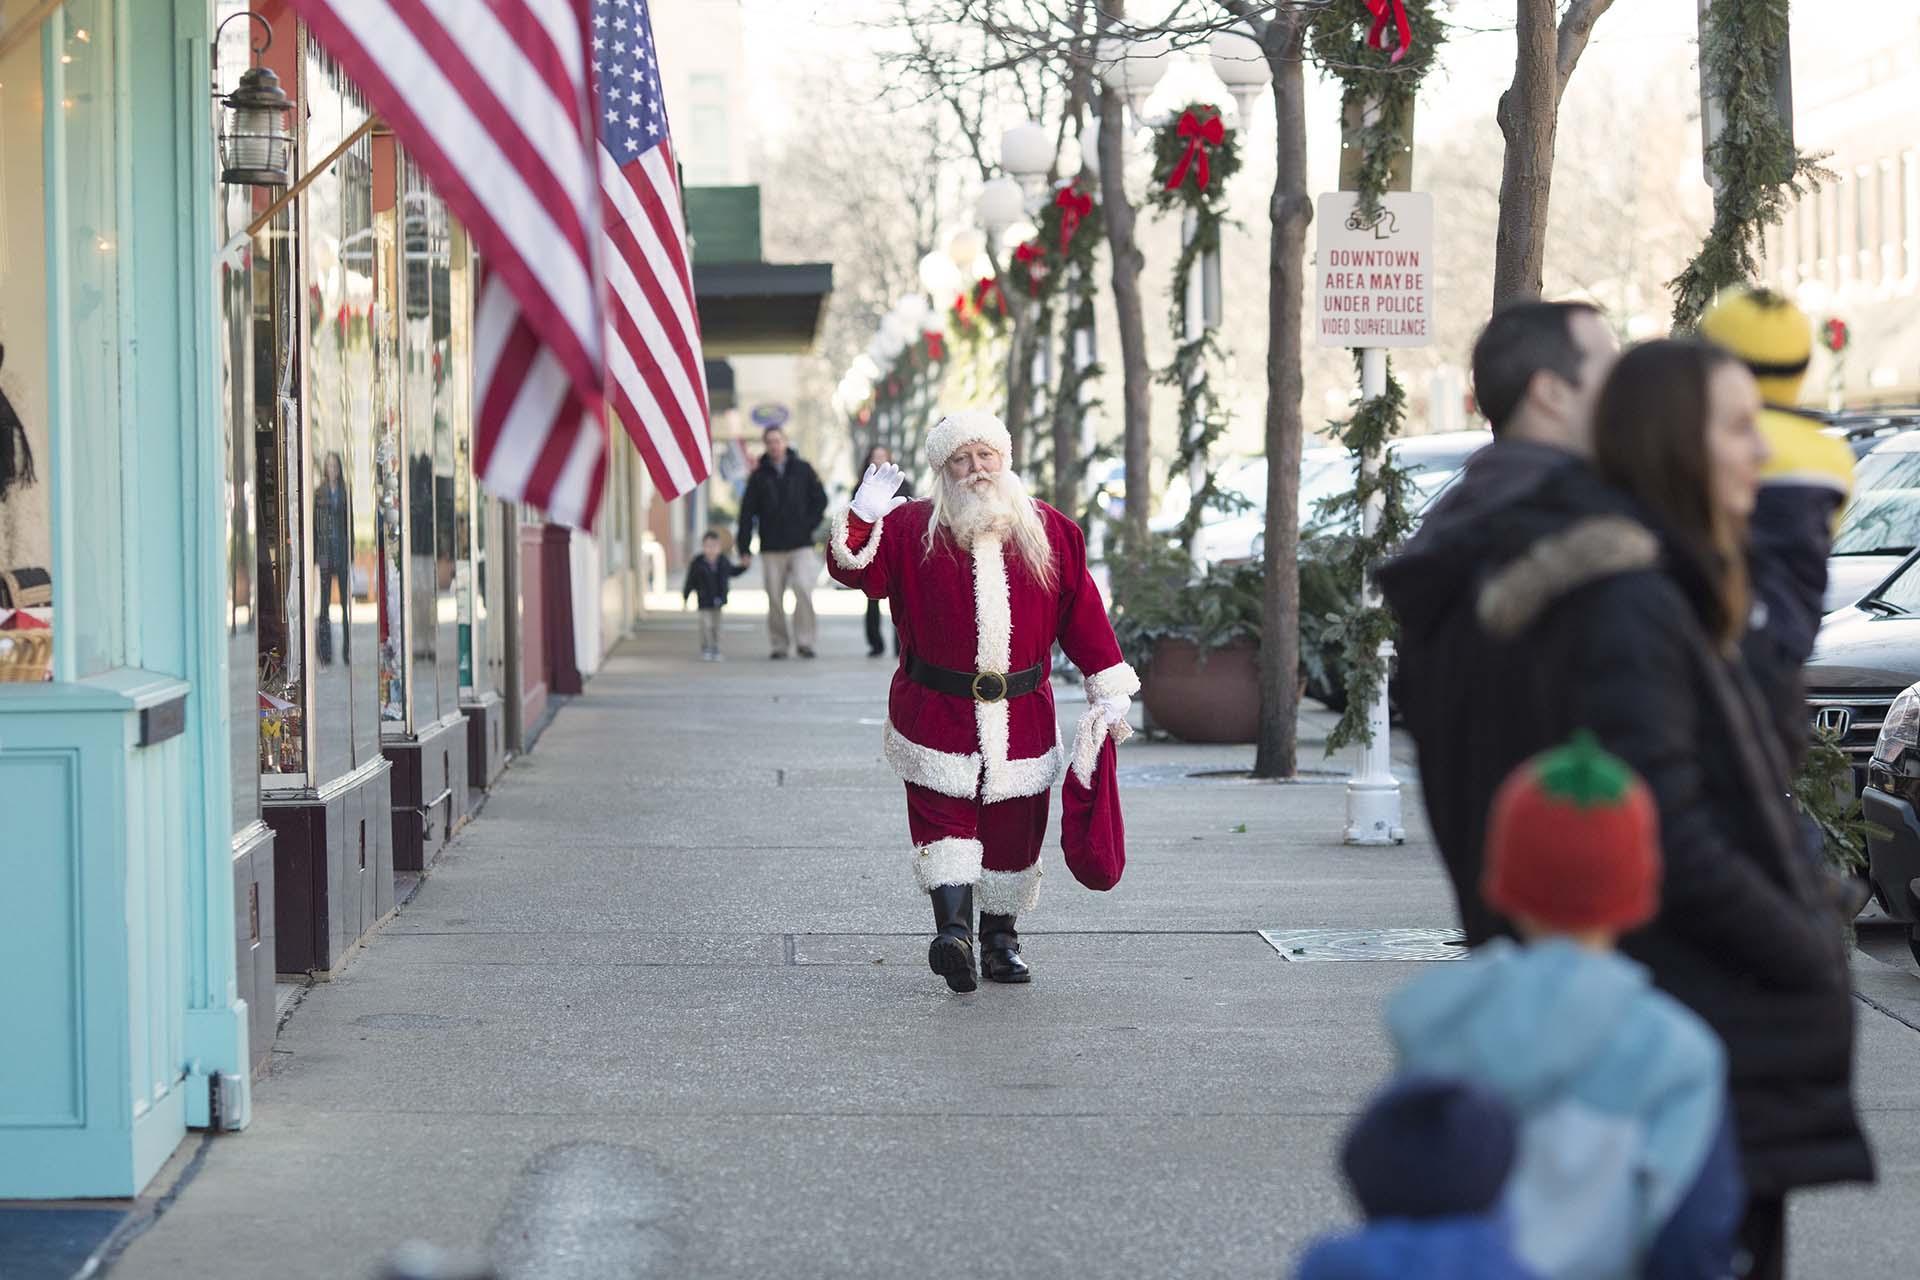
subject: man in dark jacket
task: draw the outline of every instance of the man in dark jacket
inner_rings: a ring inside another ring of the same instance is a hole
[[[1475,396],[1493,428],[1494,442],[1470,458],[1459,480],[1432,508],[1402,554],[1379,570],[1378,582],[1401,623],[1398,666],[1399,700],[1418,751],[1424,799],[1470,946],[1511,931],[1480,900],[1479,884],[1488,802],[1503,778],[1547,742],[1537,724],[1513,722],[1498,669],[1480,670],[1487,643],[1474,613],[1473,579],[1503,547],[1525,547],[1535,532],[1512,515],[1514,504],[1563,467],[1588,468],[1593,407],[1619,348],[1597,310],[1584,304],[1529,302],[1506,308],[1492,318],[1473,350]]]
[[[813,559],[813,543],[828,506],[824,488],[814,468],[792,451],[781,428],[769,427],[764,434],[765,452],[748,482],[741,504],[737,539],[743,565],[751,565],[756,527],[760,535],[763,579],[768,596],[768,619],[772,659],[786,659],[791,643],[802,658],[815,658],[816,618],[810,594],[819,570]],[[789,587],[795,596],[792,633],[790,637],[785,601]]]

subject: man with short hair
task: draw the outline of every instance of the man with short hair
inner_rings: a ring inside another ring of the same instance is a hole
[[[1575,483],[1569,467],[1584,475],[1592,452],[1592,416],[1602,386],[1618,355],[1618,345],[1598,310],[1583,303],[1531,302],[1515,304],[1495,313],[1476,343],[1472,357],[1475,396],[1493,431],[1493,442],[1469,459],[1459,480],[1433,506],[1404,550],[1377,571],[1377,582],[1398,620],[1398,702],[1417,749],[1425,807],[1455,893],[1461,924],[1471,946],[1512,931],[1481,899],[1479,885],[1488,807],[1495,789],[1511,770],[1546,744],[1547,720],[1517,693],[1527,686],[1513,676],[1528,655],[1504,650],[1487,635],[1474,612],[1481,579],[1534,541],[1542,515],[1524,501],[1556,477]]]
[[[817,623],[810,592],[817,572],[812,553],[815,535],[828,507],[826,492],[815,470],[792,450],[783,431],[777,425],[764,431],[765,452],[749,480],[741,504],[737,537],[743,566],[752,564],[752,541],[757,526],[762,545],[762,575],[768,598],[768,622],[772,660],[784,660],[792,644],[803,659],[814,659]],[[789,588],[794,594],[793,626],[790,636],[785,600]]]
[[[835,579],[876,599],[889,599],[903,652],[891,686],[883,754],[905,783],[916,883],[931,899],[938,933],[929,948],[929,965],[956,992],[976,990],[972,915],[977,891],[982,974],[993,982],[1026,983],[1032,975],[1019,950],[1015,919],[1036,905],[1040,882],[1039,850],[1048,828],[1049,790],[1068,766],[1085,787],[1108,738],[1125,739],[1128,707],[1140,681],[1122,658],[1100,593],[1088,571],[1083,533],[1071,519],[1031,496],[1008,467],[1011,444],[1007,428],[990,413],[969,410],[942,418],[929,435],[925,457],[935,477],[930,497],[912,501],[897,498],[901,473],[891,462],[869,467],[850,506],[834,523],[828,569]],[[1062,749],[1048,674],[1055,641],[1084,673],[1089,705],[1077,732],[1071,761]]]

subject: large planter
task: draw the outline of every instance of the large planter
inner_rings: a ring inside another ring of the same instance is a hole
[[[1142,680],[1141,698],[1154,726],[1183,741],[1244,744],[1256,742],[1259,720],[1258,645],[1250,639],[1236,640],[1202,655],[1192,641],[1170,638],[1158,641]]]

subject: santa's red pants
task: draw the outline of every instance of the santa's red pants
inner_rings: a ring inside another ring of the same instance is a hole
[[[982,913],[1017,916],[1030,910],[1037,900],[1041,875],[1039,855],[1048,827],[1050,792],[985,804],[975,799],[959,799],[908,783],[906,787],[910,835],[915,848],[914,866],[917,883],[923,892],[948,884],[976,885],[976,904]]]

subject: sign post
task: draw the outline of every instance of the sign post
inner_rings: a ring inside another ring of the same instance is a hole
[[[1361,349],[1361,397],[1364,402],[1386,394],[1388,348],[1427,346],[1433,342],[1433,266],[1434,220],[1431,194],[1389,192],[1372,218],[1362,213],[1356,192],[1323,194],[1317,208],[1315,325],[1318,345]],[[1388,687],[1384,675],[1368,713],[1368,736],[1358,773],[1348,782],[1346,843],[1362,845],[1400,844],[1405,840],[1400,785],[1391,768]],[[1375,495],[1362,512],[1363,531],[1370,536],[1378,527],[1381,500]],[[1373,474],[1382,462],[1377,453],[1361,458],[1363,473]],[[1364,588],[1368,605],[1378,605],[1378,594],[1369,582]],[[1383,666],[1391,662],[1392,646],[1388,641],[1380,649]]]

